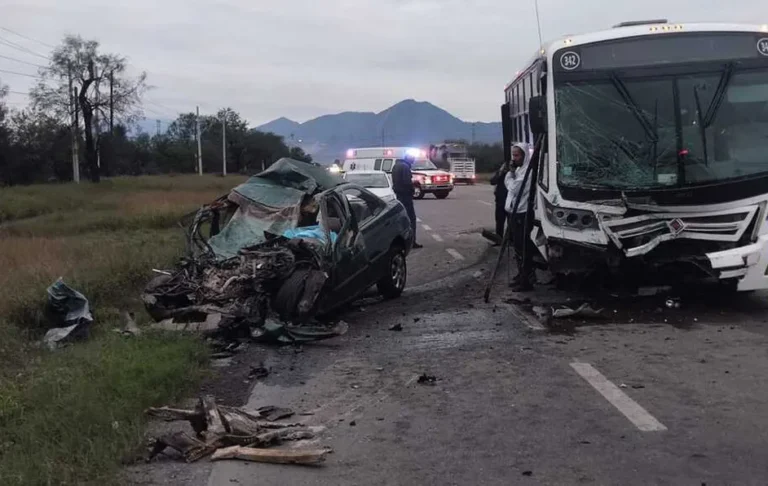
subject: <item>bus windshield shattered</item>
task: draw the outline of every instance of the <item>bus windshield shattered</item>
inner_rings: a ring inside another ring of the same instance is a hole
[[[666,74],[649,75],[648,70],[612,70],[555,83],[555,102],[557,117],[557,134],[558,184],[565,186],[576,186],[618,190],[648,190],[709,184],[746,178],[768,172],[768,68],[749,68],[730,62],[673,71]]]

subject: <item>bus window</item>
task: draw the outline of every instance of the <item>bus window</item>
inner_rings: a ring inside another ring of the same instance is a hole
[[[524,116],[524,131],[525,141],[526,143],[530,143],[531,141],[529,137],[529,115],[527,112]]]
[[[375,159],[374,168],[374,170],[381,170],[382,163],[382,159]]]
[[[384,159],[382,164],[381,166],[381,170],[385,172],[391,172],[393,164],[393,159]]]

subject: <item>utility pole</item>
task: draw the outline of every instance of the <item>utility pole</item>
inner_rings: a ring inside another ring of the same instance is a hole
[[[77,89],[75,86],[72,91],[73,94],[74,108],[73,143],[73,178],[74,182],[78,183],[80,182],[79,163],[79,140],[78,142],[79,134],[79,103],[77,95]]]
[[[110,134],[114,136],[114,95],[113,91],[114,79],[114,71],[111,71],[109,76],[110,88],[110,104],[109,108],[110,112],[110,118],[109,122],[110,130]]]
[[[471,142],[473,146],[475,144],[476,130],[476,124],[474,121],[471,126],[472,129]]]
[[[196,132],[198,155],[198,173],[201,177],[203,174],[202,158],[201,145],[200,122],[199,119],[199,105],[196,109]]]
[[[223,176],[227,176],[227,161],[226,138],[226,120],[227,110],[225,110],[222,117],[222,172]]]
[[[162,120],[158,119],[156,121],[156,135],[159,137],[161,133],[161,121]]]
[[[93,126],[94,136],[96,143],[97,166],[100,170],[101,167],[100,150],[100,126],[99,122],[100,94],[100,80],[97,75],[98,75],[97,69],[95,67],[94,71],[95,83],[95,99],[94,122]]]

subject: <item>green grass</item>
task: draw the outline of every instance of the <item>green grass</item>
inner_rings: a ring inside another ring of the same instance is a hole
[[[145,407],[171,402],[193,390],[203,373],[206,354],[203,344],[195,338],[146,334],[139,338],[126,338],[113,333],[123,311],[135,311],[140,323],[147,323],[138,295],[154,269],[171,267],[183,251],[183,235],[177,226],[178,218],[217,197],[244,179],[240,177],[167,176],[111,179],[98,185],[47,185],[4,189],[0,205],[0,362],[0,484],[110,484],[123,459],[141,444]],[[47,287],[59,277],[88,297],[95,319],[91,339],[51,353],[34,345],[48,326],[43,314]]]

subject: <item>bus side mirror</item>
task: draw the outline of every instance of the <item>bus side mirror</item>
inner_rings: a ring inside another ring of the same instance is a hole
[[[511,153],[511,146],[512,142],[511,137],[511,128],[510,107],[509,103],[501,104],[502,133],[503,140],[504,160],[505,163],[511,161],[512,158]]]
[[[530,98],[529,103],[529,122],[531,131],[535,138],[547,132],[547,123],[546,100],[543,96],[535,96]]]

